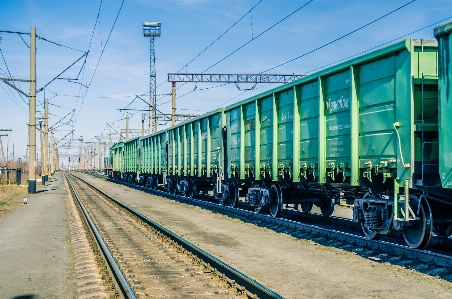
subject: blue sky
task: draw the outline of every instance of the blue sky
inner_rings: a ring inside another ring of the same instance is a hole
[[[323,45],[376,19],[411,1],[409,0],[376,1],[364,0],[315,0],[260,36],[260,34],[308,2],[291,0],[163,0],[159,1],[141,0],[103,0],[96,23],[100,0],[87,1],[0,0],[0,30],[27,32],[34,26],[38,35],[46,39],[81,51],[55,45],[41,39],[37,39],[37,89],[41,88],[80,57],[88,48],[93,36],[85,66],[82,59],[60,77],[65,78],[79,78],[78,82],[90,88],[58,78],[48,86],[44,93],[51,103],[49,125],[53,125],[69,112],[68,117],[58,124],[56,135],[57,140],[74,130],[67,138],[83,136],[84,141],[96,141],[95,136],[101,136],[108,142],[108,135],[125,127],[125,112],[117,110],[125,107],[137,96],[149,92],[149,38],[142,37],[142,21],[161,21],[163,34],[155,40],[157,80],[157,109],[170,114],[171,104],[170,99],[171,83],[166,82],[168,72],[177,72],[257,4],[255,8],[206,51],[181,71],[196,73],[202,72],[247,42],[246,46],[207,71],[209,73],[259,73],[279,65]],[[417,0],[396,12],[343,39],[292,62],[271,70],[271,74],[304,74],[398,38],[409,33],[452,16],[450,0]],[[220,84],[189,83],[177,89],[178,113],[201,114],[219,107],[225,106],[272,88],[277,85],[259,85],[252,91],[242,92],[233,84],[216,87]],[[14,142],[16,158],[25,156],[28,137],[28,100],[0,81],[0,129],[13,129],[3,140],[5,150],[8,143],[10,153]],[[29,36],[23,34],[24,42],[18,34],[1,33],[0,76],[29,79]],[[141,129],[141,112],[130,111],[130,128]],[[412,38],[433,39],[433,26],[408,36]],[[37,95],[38,118],[43,112],[44,90]],[[138,99],[127,107],[135,109],[147,109],[146,104]],[[79,142],[73,141],[74,149],[60,149],[61,154],[78,153]],[[18,83],[18,87],[29,93],[29,83]],[[170,124],[160,121],[160,128]],[[67,144],[68,140],[61,140],[58,145]],[[243,90],[252,86],[240,85]],[[112,32],[113,23],[118,15],[117,20]],[[67,160],[61,159],[66,166]]]

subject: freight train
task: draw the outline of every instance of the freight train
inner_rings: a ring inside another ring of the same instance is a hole
[[[448,118],[452,116],[451,73],[452,22],[435,28],[436,40],[407,39],[331,67],[221,109],[215,110],[153,134],[114,144],[110,149],[113,168],[108,174],[114,179],[192,197],[210,197],[225,205],[236,207],[239,201],[245,202],[258,213],[266,211],[277,218],[284,206],[291,205],[305,213],[309,213],[315,204],[326,218],[333,213],[335,204],[343,200],[353,205],[353,220],[361,225],[365,236],[370,239],[376,239],[385,234],[401,233],[407,244],[414,248],[425,248],[429,243],[433,232],[441,238],[452,235],[452,122]]]

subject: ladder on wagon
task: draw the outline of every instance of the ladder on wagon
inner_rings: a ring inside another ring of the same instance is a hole
[[[439,161],[431,159],[436,155],[438,158],[439,150],[439,143],[437,134],[436,136],[436,140],[430,136],[426,136],[428,132],[434,131],[438,132],[438,123],[426,118],[426,101],[430,102],[438,99],[438,95],[436,92],[436,97],[432,95],[429,91],[431,91],[431,87],[426,86],[432,86],[432,82],[437,82],[439,76],[435,75],[430,75],[422,74],[421,81],[421,140],[422,144],[421,149],[421,181],[419,185],[423,187],[435,187],[435,177],[431,175],[434,173],[439,174]],[[438,120],[438,116],[436,112],[436,121]]]

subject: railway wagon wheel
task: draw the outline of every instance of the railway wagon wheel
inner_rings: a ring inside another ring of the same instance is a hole
[[[177,191],[177,184],[178,184],[176,179],[172,179],[171,181],[170,194],[176,195]]]
[[[422,249],[426,247],[429,243],[431,238],[433,228],[432,221],[432,215],[430,207],[426,199],[420,199],[414,195],[410,195],[409,200],[409,205],[414,214],[420,219],[412,226],[405,227],[403,230],[403,236],[405,241],[410,247],[415,248]]]
[[[368,227],[365,223],[365,221],[361,221],[361,226],[364,234],[368,239],[373,240],[378,240],[380,239],[382,235],[376,232],[375,232]]]
[[[276,185],[272,184],[271,189],[270,187],[271,204],[269,205],[270,213],[275,218],[280,216],[283,206],[283,199],[282,190]]]
[[[157,189],[158,187],[158,177],[159,176],[155,175],[153,177],[153,189]]]
[[[197,193],[196,188],[196,181],[194,180],[192,180],[190,184],[188,195],[190,198],[194,198]]]
[[[311,212],[313,205],[312,203],[308,203],[304,204],[301,204],[301,209],[302,213],[307,214]]]
[[[150,189],[156,189],[155,186],[156,177],[152,175],[149,177],[149,185]]]
[[[230,191],[231,197],[230,195],[230,200],[228,206],[232,208],[236,208],[238,204],[239,194],[239,189],[238,184],[237,184],[233,182],[229,184]]]
[[[232,182],[228,182],[230,183],[226,183],[228,192],[225,191],[224,184],[222,184],[222,192],[220,196],[221,197],[220,202],[221,205],[230,207],[235,208],[236,204],[236,191],[235,184]]]
[[[326,217],[330,217],[334,211],[335,203],[335,199],[333,198],[329,198],[322,202],[319,207],[323,216]]]
[[[150,177],[149,175],[148,182],[149,183],[147,183],[150,189],[156,189],[155,187],[155,183],[156,177],[152,175]]]
[[[152,178],[153,177],[149,176],[146,181],[146,186],[144,187],[151,188],[152,188]]]
[[[176,184],[177,184],[174,178],[172,176],[171,178],[167,178],[167,183],[168,193],[173,194],[173,195],[176,194],[176,187],[177,189]]]

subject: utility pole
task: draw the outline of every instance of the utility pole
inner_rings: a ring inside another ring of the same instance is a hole
[[[44,151],[43,144],[42,127],[42,120],[40,120],[39,123],[40,140],[41,158],[41,178],[42,184],[45,184],[43,177],[44,168],[45,168],[43,159],[45,150]]]
[[[7,167],[7,160],[6,162],[3,148],[2,140],[1,137],[4,136],[8,136],[8,134],[0,134],[0,149],[2,153],[2,164],[4,165],[0,165],[0,167],[3,166],[3,167]],[[0,129],[0,132],[7,131],[12,131],[12,129]]]
[[[6,159],[6,165],[8,169],[9,167],[9,157],[10,159],[9,154],[9,138],[7,144],[7,149],[6,154],[7,152]]]
[[[141,135],[144,136],[144,125],[145,115],[143,112],[142,117],[142,122]]]
[[[107,165],[111,164],[107,162],[106,164],[105,162],[106,157],[107,159],[106,150],[106,143],[104,143],[104,154],[103,152],[104,160],[104,164],[103,162],[104,166]]]
[[[55,170],[55,153],[54,134],[54,130],[52,127],[51,136],[51,155],[52,159],[50,173],[51,171],[51,175],[53,175]]]
[[[110,132],[109,136],[110,148],[112,145],[112,135]]]
[[[44,170],[45,182],[49,181],[48,180],[49,170],[49,147],[48,142],[49,138],[48,131],[48,117],[49,109],[48,100],[46,97],[45,102],[44,125]]]
[[[87,166],[86,168],[87,165],[86,156],[87,149],[85,148],[83,151],[83,158],[82,156],[83,160],[82,158],[83,164],[83,170],[86,170]]]
[[[82,148],[83,136],[80,136],[80,147],[79,154],[78,165],[78,169],[82,169],[83,162],[82,155]]]
[[[101,168],[101,150],[100,137],[98,140],[98,169],[100,172]]]
[[[96,158],[95,160],[96,154],[96,150],[94,146],[92,146],[91,149],[91,168],[93,171],[96,167],[95,164],[96,164],[95,162]]]
[[[176,123],[176,82],[173,81],[172,84],[172,113],[171,117],[172,125],[173,127]]]
[[[1,168],[1,166],[6,167],[6,163],[3,147],[2,141],[1,137],[4,136],[8,136],[8,134],[1,134],[0,137],[0,148],[2,152],[2,164],[4,165],[0,165]]]
[[[129,125],[129,115],[126,115],[126,141],[128,141]]]
[[[159,37],[161,34],[161,22],[142,22],[143,30],[143,35],[146,37],[150,37],[150,88],[149,117],[149,135],[157,131],[156,128],[157,119],[156,118],[156,77],[155,58],[155,54],[154,41],[155,37]]]
[[[57,172],[59,168],[58,161],[58,150],[55,142],[55,147],[54,151],[55,155],[54,162],[55,162],[54,167],[54,172]]]
[[[29,113],[29,147],[30,151],[29,155],[30,159],[30,162],[28,166],[28,193],[32,194],[36,193],[36,178],[35,167],[36,145],[36,28],[31,26],[30,39],[30,90]]]

